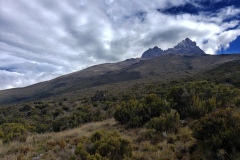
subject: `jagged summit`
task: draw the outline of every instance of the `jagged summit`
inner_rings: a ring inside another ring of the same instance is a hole
[[[154,48],[151,48],[149,49],[143,53],[141,58],[146,58],[147,59],[158,56],[164,52],[160,47],[159,49],[156,45]]]
[[[196,42],[192,41],[188,38],[186,38],[186,39],[182,41],[179,43],[178,44],[178,45],[173,48],[182,47],[186,47],[184,48],[196,46]]]
[[[165,51],[165,53],[181,54],[205,54],[205,52],[199,48],[196,44],[196,42],[192,41],[188,38],[186,38],[186,39],[182,41],[175,46],[173,47],[175,48],[170,48]]]
[[[160,47],[159,49],[156,45],[152,50],[151,48],[149,49],[143,53],[141,58],[143,58],[147,59],[156,57],[163,54],[207,54],[204,51],[199,48],[196,44],[197,43],[193,41],[188,38],[186,38],[186,39],[177,44],[174,48],[170,48],[166,50],[162,50]]]

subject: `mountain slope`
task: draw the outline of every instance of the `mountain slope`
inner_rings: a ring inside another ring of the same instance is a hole
[[[216,56],[210,55],[197,55],[169,54],[165,54],[165,55],[157,57],[153,59],[143,60],[137,59],[133,59],[120,62],[113,64],[104,64],[91,67],[81,71],[59,77],[50,81],[40,83],[27,87],[0,91],[0,104],[14,103],[19,102],[24,102],[34,100],[42,99],[47,97],[60,95],[65,93],[69,93],[83,90],[84,89],[90,89],[99,86],[116,83],[123,82],[132,81],[129,83],[134,83],[136,80],[144,82],[153,81],[158,81],[171,80],[193,75],[200,72],[216,67],[221,64],[235,60],[240,59],[240,55],[220,55]]]
[[[96,81],[91,77],[98,77],[104,74],[108,74],[115,71],[129,66],[140,61],[140,59],[129,59],[124,61],[116,63],[109,63],[97,65],[69,74],[61,76],[52,80],[35,84],[27,87],[19,88],[4,90],[0,91],[0,104],[6,103],[17,102],[21,102],[45,98],[53,95],[57,95],[63,93],[76,90],[76,89],[81,88],[81,89],[86,88],[93,86],[98,84],[93,84],[92,81]],[[88,85],[91,84],[91,86]]]

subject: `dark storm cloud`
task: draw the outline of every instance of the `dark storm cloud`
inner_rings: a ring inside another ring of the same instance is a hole
[[[194,32],[193,30],[189,29],[185,26],[178,26],[174,27],[170,27],[166,28],[164,32],[160,31],[161,32],[153,32],[153,33],[148,35],[143,41],[144,46],[148,46],[152,44],[161,44],[159,43],[164,42],[166,43],[170,42],[174,44],[175,44],[181,40],[183,36],[188,34],[192,35],[194,34],[190,32]],[[174,36],[170,36],[173,35],[174,33]]]
[[[217,0],[213,1],[191,0],[153,0],[150,2],[146,0],[139,1],[135,0],[130,1],[126,0],[67,0],[60,1],[54,0],[33,0],[29,1],[25,0],[10,0],[6,1],[0,1],[0,85],[0,89],[23,86],[49,79],[96,64],[107,62],[114,62],[134,57],[140,57],[143,52],[147,49],[154,46],[158,46],[164,49],[172,47],[187,36],[193,40],[209,54],[213,54],[222,47],[227,48],[230,42],[240,35],[239,22],[240,9],[238,4],[231,0]]]

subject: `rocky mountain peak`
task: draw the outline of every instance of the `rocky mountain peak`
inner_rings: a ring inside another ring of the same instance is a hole
[[[191,40],[192,39],[187,38],[186,39],[177,44],[174,48],[170,48],[166,50],[163,51],[160,47],[159,49],[156,45],[155,47],[151,49],[151,48],[146,51],[143,53],[141,58],[143,58],[147,59],[156,57],[163,54],[207,54],[197,46],[196,42]]]
[[[179,43],[178,44],[178,45],[173,48],[180,47],[186,47],[184,48],[192,47],[196,47],[196,42],[192,41],[188,38],[186,38],[186,39],[182,41]]]
[[[162,49],[157,47],[156,45],[154,48],[150,48],[146,51],[143,53],[141,58],[149,59],[150,58],[158,56],[158,55],[163,53],[163,50]]]

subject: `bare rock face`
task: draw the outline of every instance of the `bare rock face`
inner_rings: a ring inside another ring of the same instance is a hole
[[[141,58],[148,59],[156,57],[163,54],[198,54],[202,55],[207,54],[204,51],[199,48],[196,44],[196,42],[192,41],[188,38],[186,38],[186,39],[177,44],[174,48],[170,48],[166,50],[162,50],[162,49],[157,47],[157,46],[152,49],[151,48],[146,51],[143,53]]]

